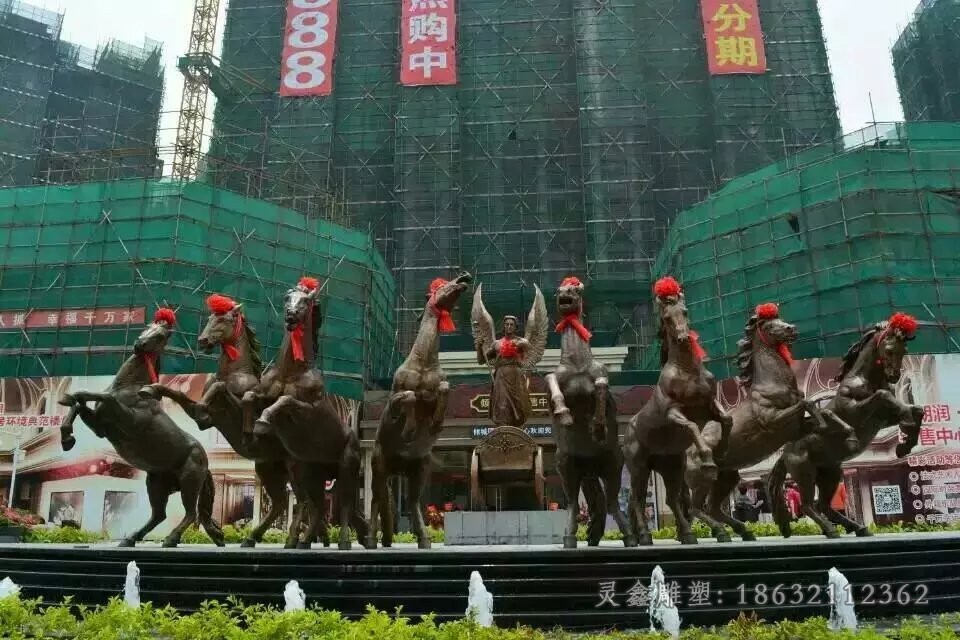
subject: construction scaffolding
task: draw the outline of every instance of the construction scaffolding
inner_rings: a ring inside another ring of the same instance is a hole
[[[906,123],[875,126],[850,135],[832,145],[812,149],[733,181],[703,203],[678,214],[654,271],[658,276],[672,274],[682,283],[691,318],[718,375],[736,375],[735,356],[747,317],[758,303],[778,302],[784,319],[797,325],[800,337],[793,351],[796,357],[841,357],[864,329],[898,311],[914,314],[924,327],[909,350],[916,353],[960,352],[960,258],[960,123]],[[646,365],[654,369],[658,364],[651,354]]]
[[[392,314],[395,292],[392,276],[367,235],[287,209],[202,184],[149,180],[122,180],[67,186],[54,185],[0,189],[0,328],[0,377],[44,377],[52,375],[113,375],[130,352],[144,322],[124,321],[125,313],[149,320],[158,306],[170,305],[177,310],[177,331],[166,351],[163,374],[215,371],[218,355],[197,352],[197,336],[209,314],[203,302],[210,293],[224,293],[243,303],[245,312],[263,344],[266,362],[273,359],[285,333],[281,298],[304,274],[320,278],[324,286],[319,366],[325,371],[329,392],[359,400],[364,390],[392,373],[395,335]]]
[[[960,75],[956,72],[960,65],[960,0],[922,0],[919,5],[910,24],[901,33],[892,50],[895,73],[905,117],[909,121],[960,121]]]
[[[600,6],[584,0],[519,0],[508,5],[492,0],[474,0],[457,4],[457,86],[407,88],[398,84],[400,5],[359,0],[340,1],[332,97],[281,99],[278,93],[286,0],[229,0],[221,65],[210,83],[218,97],[210,155],[224,160],[210,172],[213,183],[247,191],[251,172],[261,171],[264,197],[295,196],[279,183],[284,179],[304,190],[342,196],[352,225],[370,230],[397,279],[398,347],[410,346],[429,281],[465,268],[484,283],[485,301],[493,314],[520,313],[531,304],[533,283],[550,290],[571,273],[588,281],[588,316],[597,346],[630,346],[627,368],[636,368],[653,335],[649,320],[650,270],[674,213],[697,202],[732,177],[839,134],[838,119],[816,0],[760,0],[769,71],[761,76],[709,77],[699,4],[677,0],[633,0]],[[457,310],[458,333],[443,338],[443,349],[471,349],[467,304]]]
[[[160,175],[157,140],[164,81],[160,44],[147,40],[142,48],[113,39],[93,50],[60,40],[63,16],[12,0],[0,0],[0,186],[15,186],[49,182],[63,183]]]

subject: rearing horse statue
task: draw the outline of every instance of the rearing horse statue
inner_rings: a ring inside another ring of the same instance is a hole
[[[568,504],[568,522],[563,541],[564,548],[576,548],[580,492],[585,479],[599,479],[603,483],[604,505],[607,513],[613,516],[623,534],[624,546],[636,546],[635,536],[618,502],[624,458],[619,442],[619,430],[615,400],[609,391],[607,368],[594,359],[589,342],[591,334],[582,322],[584,285],[574,276],[563,280],[557,291],[557,306],[561,319],[555,330],[561,334],[561,356],[557,368],[546,376],[550,407],[553,413],[553,436],[557,446],[556,461]],[[589,526],[590,546],[599,544],[600,527]],[[598,487],[587,495],[600,493]],[[591,522],[595,522],[595,514],[591,513]],[[591,511],[595,505],[587,503]]]
[[[461,273],[453,282],[438,278],[431,283],[419,331],[408,356],[394,374],[392,393],[383,412],[376,436],[372,459],[372,513],[368,547],[376,547],[377,533],[382,519],[382,546],[391,547],[394,529],[394,509],[388,481],[393,474],[406,476],[408,483],[408,503],[412,528],[421,549],[431,548],[431,543],[423,517],[422,496],[430,477],[431,451],[442,430],[450,387],[439,361],[439,337],[441,332],[449,332],[455,329],[451,314],[458,300],[472,279],[469,273]]]
[[[123,547],[132,547],[166,519],[166,507],[170,494],[180,491],[185,513],[184,517],[164,540],[163,547],[176,547],[185,530],[198,520],[212,540],[219,546],[224,546],[224,534],[213,518],[215,487],[204,448],[196,439],[178,427],[162,409],[159,401],[141,397],[138,392],[143,386],[157,383],[162,356],[176,321],[174,311],[163,307],[156,312],[153,323],[146,327],[134,343],[134,353],[124,362],[107,390],[102,393],[82,391],[64,395],[59,403],[70,408],[61,429],[61,443],[64,451],[74,448],[73,422],[78,415],[97,437],[107,439],[122,458],[131,466],[146,472],[146,486],[152,512],[148,523],[119,544]],[[89,401],[96,403],[92,409],[86,405]]]
[[[213,294],[205,301],[210,312],[206,325],[198,337],[198,346],[208,353],[218,346],[221,350],[217,373],[206,382],[201,401],[196,402],[180,391],[158,384],[147,385],[139,393],[144,397],[158,399],[162,397],[171,398],[203,430],[214,427],[220,432],[238,455],[254,462],[255,470],[270,501],[270,509],[263,520],[242,543],[241,547],[252,548],[280,516],[287,503],[287,485],[289,481],[297,497],[297,505],[285,548],[296,548],[304,504],[308,501],[289,466],[295,463],[277,438],[266,436],[255,443],[243,437],[243,408],[241,402],[243,395],[257,386],[263,371],[259,339],[246,318],[241,304],[224,295]]]
[[[252,430],[253,445],[273,437],[281,442],[289,455],[300,463],[292,466],[296,481],[303,489],[308,499],[306,506],[310,513],[310,524],[300,539],[299,547],[308,548],[317,535],[325,537],[326,520],[321,510],[325,502],[325,485],[328,480],[335,480],[335,502],[338,506],[340,527],[339,549],[351,549],[349,526],[354,526],[362,545],[366,540],[367,524],[357,512],[356,503],[360,466],[359,438],[350,425],[345,425],[326,395],[322,373],[313,366],[317,355],[318,333],[322,320],[319,304],[320,287],[317,279],[304,277],[284,297],[284,317],[286,332],[277,357],[277,363],[264,374],[256,388],[245,393],[242,402],[244,409],[244,431],[249,441]],[[255,422],[251,424],[255,409],[269,403]]]
[[[756,464],[772,455],[781,447],[814,431],[825,433],[836,431],[845,440],[855,440],[853,429],[828,410],[818,408],[815,402],[806,399],[800,390],[791,367],[792,359],[789,347],[797,338],[796,326],[781,320],[777,304],[767,303],[758,306],[746,324],[744,336],[738,343],[739,382],[746,396],[731,412],[733,423],[728,442],[716,459],[719,470],[716,481],[710,486],[693,487],[690,513],[707,524],[718,541],[729,542],[730,538],[722,524],[730,525],[745,542],[755,540],[755,535],[740,521],[725,513],[721,507],[740,480],[739,470]]]
[[[923,407],[905,403],[898,399],[892,386],[900,380],[903,359],[907,351],[907,342],[914,338],[918,323],[912,316],[897,312],[887,321],[878,323],[865,332],[844,356],[842,369],[837,378],[839,389],[826,406],[855,429],[856,446],[851,446],[836,433],[815,433],[787,445],[771,472],[768,482],[768,493],[771,497],[774,515],[784,538],[791,536],[789,520],[783,497],[783,484],[788,471],[800,490],[803,513],[816,521],[827,538],[840,537],[833,524],[839,524],[859,537],[872,535],[868,528],[833,510],[830,501],[843,478],[842,463],[862,453],[873,441],[878,432],[885,427],[897,424],[907,440],[897,446],[897,456],[903,458],[917,443],[923,415]],[[815,503],[815,487],[820,495]]]
[[[707,354],[699,344],[698,335],[690,328],[687,309],[680,285],[673,277],[665,277],[656,282],[654,289],[656,306],[659,312],[662,371],[653,395],[632,419],[623,446],[625,458],[631,477],[631,521],[636,531],[639,545],[653,545],[646,518],[646,499],[650,470],[658,472],[663,479],[666,491],[665,500],[676,518],[678,539],[685,544],[695,544],[697,539],[685,514],[683,493],[687,491],[684,477],[688,448],[693,454],[687,473],[697,486],[714,481],[717,475],[717,467],[713,460],[713,446],[721,456],[733,422],[722,409],[717,398],[715,378],[702,363]]]

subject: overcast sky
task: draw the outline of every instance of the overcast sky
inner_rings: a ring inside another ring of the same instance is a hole
[[[871,95],[877,121],[900,120],[902,116],[890,59],[890,48],[900,30],[908,20],[919,0],[819,0],[843,126],[847,132],[861,128],[872,120],[870,102]],[[163,42],[168,67],[165,111],[179,110],[182,82],[175,68],[175,58],[187,45],[194,0],[34,0],[32,4],[65,11],[64,33],[69,40],[92,47],[106,39],[113,37],[141,44],[145,36]],[[176,127],[169,117],[163,124],[164,129]],[[221,0],[221,13],[228,0]]]

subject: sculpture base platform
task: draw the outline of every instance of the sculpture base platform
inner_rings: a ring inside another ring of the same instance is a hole
[[[364,550],[355,543],[351,552],[332,549],[284,550],[277,545],[263,545],[253,549],[191,545],[169,550],[150,543],[134,549],[116,549],[116,543],[88,545],[0,544],[0,577],[8,576],[21,587],[21,596],[53,604],[70,595],[75,604],[102,605],[123,590],[127,563],[134,559],[141,571],[141,600],[159,606],[170,605],[185,613],[199,608],[204,600],[236,596],[248,604],[268,604],[282,608],[284,585],[295,578],[306,593],[307,604],[339,611],[348,618],[363,617],[368,603],[390,614],[402,605],[402,615],[413,619],[434,612],[438,622],[461,619],[466,608],[469,577],[477,569],[494,597],[494,622],[503,629],[522,624],[550,630],[558,626],[575,631],[649,629],[648,607],[631,597],[636,583],[648,585],[653,568],[660,564],[668,584],[676,581],[681,589],[677,603],[683,626],[723,625],[750,611],[769,621],[829,615],[827,571],[836,566],[853,584],[856,612],[862,624],[873,620],[960,611],[960,533],[929,533],[826,540],[823,536],[724,543],[703,539],[696,546],[658,540],[650,547],[625,549],[621,542],[605,541],[596,549],[581,542],[576,550],[563,550],[559,544],[530,546],[435,546],[430,550],[418,550],[415,544],[398,544],[392,549]],[[893,599],[881,597],[883,584],[889,584]]]
[[[461,511],[446,513],[444,517],[445,545],[449,546],[480,545],[548,545],[561,543],[566,523],[567,511]]]

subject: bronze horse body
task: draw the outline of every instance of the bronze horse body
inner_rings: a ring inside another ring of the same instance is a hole
[[[840,536],[833,524],[838,524],[862,537],[872,535],[866,527],[835,511],[831,506],[831,499],[843,477],[842,463],[862,453],[870,444],[881,429],[897,424],[907,439],[897,447],[897,457],[905,457],[917,443],[923,415],[923,407],[905,403],[898,399],[892,386],[900,379],[907,341],[913,339],[917,326],[915,318],[899,313],[866,331],[844,356],[842,369],[837,378],[840,387],[826,406],[855,429],[856,446],[851,447],[836,433],[814,433],[787,445],[771,472],[768,482],[768,493],[771,497],[774,514],[783,537],[789,537],[791,533],[783,496],[783,484],[788,471],[800,490],[803,513],[814,520],[829,539]],[[815,487],[819,494],[815,503]]]
[[[791,367],[792,361],[788,347],[797,337],[796,327],[781,320],[777,304],[767,303],[758,306],[746,325],[744,338],[739,341],[738,363],[740,371],[739,381],[747,397],[730,413],[734,423],[722,455],[717,456],[718,474],[716,481],[710,487],[694,487],[690,513],[708,524],[718,541],[729,542],[730,538],[722,524],[729,525],[746,542],[756,538],[742,522],[725,513],[721,508],[740,480],[739,470],[761,462],[786,444],[802,437],[815,430],[824,433],[835,431],[847,442],[854,438],[853,430],[830,411],[819,409],[815,403],[806,399],[800,390]]]
[[[618,501],[624,458],[619,442],[619,430],[615,400],[609,390],[607,368],[594,359],[589,342],[591,334],[582,324],[583,298],[584,287],[578,278],[565,278],[557,291],[557,307],[562,318],[556,329],[561,335],[561,358],[556,370],[546,376],[549,393],[549,403],[553,416],[553,435],[556,445],[557,466],[568,504],[568,521],[563,540],[564,548],[576,548],[580,491],[585,481],[602,481],[602,492],[594,485],[586,494],[594,502],[603,494],[602,506],[614,519],[623,534],[625,547],[636,546],[635,538],[626,516],[620,508]],[[595,526],[597,514],[591,513],[588,542],[592,547],[599,544],[602,526]],[[593,512],[595,504],[588,503],[588,508]]]
[[[336,480],[335,491],[339,514],[340,529],[339,548],[351,549],[350,526],[355,528],[361,542],[366,541],[367,523],[357,514],[356,503],[360,466],[359,439],[350,426],[344,424],[326,395],[322,375],[313,365],[317,355],[318,333],[322,320],[318,302],[320,293],[319,283],[314,278],[303,278],[284,298],[285,336],[280,348],[276,365],[266,371],[255,388],[245,393],[242,402],[244,410],[244,432],[248,442],[252,439],[254,446],[270,438],[278,439],[291,457],[302,463],[290,467],[307,497],[306,506],[310,513],[310,525],[302,535],[298,546],[308,548],[317,535],[326,536],[326,520],[321,511],[325,503],[325,485],[327,480]],[[264,405],[269,404],[254,422],[255,410]]]
[[[626,461],[631,477],[631,501],[630,516],[640,545],[652,545],[646,517],[646,497],[650,471],[657,471],[664,480],[666,502],[676,517],[678,539],[685,544],[697,543],[685,513],[685,471],[694,486],[714,481],[717,475],[717,467],[713,460],[713,446],[721,456],[733,421],[720,406],[716,394],[716,380],[703,364],[704,353],[698,342],[698,336],[689,327],[687,310],[680,286],[673,278],[666,277],[655,284],[655,298],[660,317],[660,330],[662,371],[652,397],[632,419],[623,446]],[[687,464],[687,449],[693,454]]]
[[[307,499],[290,466],[296,464],[277,437],[265,436],[255,443],[243,437],[243,408],[241,402],[243,395],[257,386],[263,371],[259,340],[243,313],[242,306],[227,297],[215,294],[207,299],[210,316],[198,339],[199,347],[208,352],[219,345],[222,350],[216,374],[206,382],[201,401],[195,402],[183,393],[159,384],[150,385],[141,389],[141,396],[153,398],[167,397],[176,402],[202,431],[214,426],[224,437],[237,454],[255,463],[255,470],[270,501],[270,509],[266,516],[242,543],[241,547],[251,548],[261,541],[264,534],[279,518],[287,502],[287,482],[291,485],[297,498],[297,504],[285,547],[297,547],[301,521]]]
[[[392,475],[404,475],[408,482],[408,504],[413,532],[417,537],[419,549],[430,548],[431,543],[423,517],[422,496],[429,480],[432,449],[442,430],[450,386],[439,363],[439,335],[455,328],[450,314],[471,279],[470,273],[461,273],[453,282],[438,278],[431,283],[419,331],[408,356],[394,374],[392,392],[384,411],[377,431],[372,459],[372,511],[368,546],[375,547],[382,519],[382,546],[391,547],[394,531],[394,508],[388,481]]]
[[[122,458],[131,466],[146,472],[146,486],[151,508],[151,516],[147,524],[121,542],[119,546],[132,547],[166,519],[166,508],[170,494],[180,491],[186,515],[164,540],[163,547],[176,547],[186,529],[198,520],[212,540],[219,546],[224,546],[224,535],[212,514],[215,495],[214,481],[208,467],[208,458],[201,443],[178,427],[163,410],[159,401],[141,397],[138,392],[143,386],[157,382],[162,356],[175,322],[175,315],[170,309],[159,309],[153,321],[135,341],[133,355],[126,360],[105,393],[80,391],[64,396],[59,403],[71,408],[61,428],[61,445],[67,452],[75,446],[72,423],[78,415],[98,437],[107,439]],[[96,403],[92,409],[87,405],[88,401]]]

